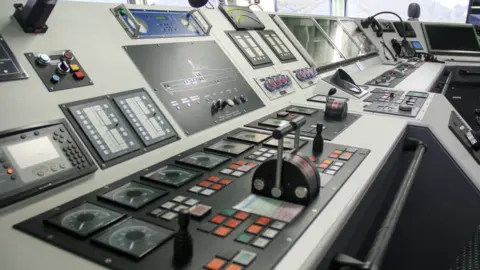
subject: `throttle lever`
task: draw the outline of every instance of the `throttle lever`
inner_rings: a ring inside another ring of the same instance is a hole
[[[290,133],[293,129],[293,125],[284,125],[279,127],[272,132],[272,137],[278,141],[277,150],[277,154],[275,174],[275,184],[271,191],[272,196],[276,198],[281,197],[282,193],[281,182],[282,178],[283,162],[284,140],[284,136]]]
[[[296,152],[299,150],[300,146],[300,142],[301,126],[305,125],[306,123],[306,118],[303,116],[299,116],[291,120],[290,124],[291,124],[293,131],[295,131],[294,146],[294,150],[293,148],[292,153]]]

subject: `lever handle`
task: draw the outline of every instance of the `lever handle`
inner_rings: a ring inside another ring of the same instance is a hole
[[[278,140],[283,139],[284,136],[288,134],[293,130],[293,126],[288,124],[286,125],[281,126],[274,130],[272,134],[273,138],[277,139]]]
[[[300,129],[300,127],[306,124],[306,118],[303,116],[299,116],[291,120],[290,125],[291,123],[292,128],[294,131],[298,129]]]

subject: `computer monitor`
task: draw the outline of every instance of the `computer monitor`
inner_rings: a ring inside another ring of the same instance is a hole
[[[438,23],[423,23],[422,25],[426,40],[428,51],[433,54],[454,55],[469,55],[480,56],[480,45],[473,25],[469,24]]]

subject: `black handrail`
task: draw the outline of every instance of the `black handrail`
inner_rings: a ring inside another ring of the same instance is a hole
[[[415,150],[414,156],[402,180],[398,190],[387,214],[381,226],[377,232],[377,234],[372,246],[367,254],[365,262],[344,254],[340,253],[335,256],[332,263],[332,270],[340,269],[347,266],[353,267],[354,269],[371,270],[375,270],[380,269],[384,256],[396,227],[412,186],[415,177],[425,152],[427,151],[426,145],[421,141],[415,138],[407,137],[404,147],[404,151],[411,151]]]

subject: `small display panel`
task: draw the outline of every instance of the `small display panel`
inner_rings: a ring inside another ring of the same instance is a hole
[[[274,52],[281,62],[289,62],[294,61],[297,59],[295,57],[292,53],[282,41],[275,32],[274,30],[266,30],[262,31],[258,31],[258,32],[273,52]]]
[[[174,235],[174,231],[133,218],[130,218],[102,233],[93,239],[95,242],[106,247],[119,251],[136,259],[140,259]]]
[[[345,59],[335,47],[328,40],[319,28],[316,26],[314,21],[310,18],[302,18],[296,17],[280,16],[285,25],[286,25],[297,40],[313,59],[315,61],[316,65],[320,67],[345,60]]]
[[[140,144],[132,131],[126,122],[122,117],[120,112],[114,106],[111,100],[106,98],[86,103],[72,106],[68,108],[71,114],[97,152],[101,159],[101,163],[109,161],[140,149]]]
[[[141,89],[139,90],[135,90],[129,93],[122,93],[114,97],[113,99],[122,112],[143,142],[146,147],[170,138],[178,136],[177,135],[173,128],[145,90]]]
[[[268,134],[266,134],[245,130],[243,130],[231,136],[229,136],[229,138],[246,142],[258,144],[266,140],[272,136]]]
[[[424,23],[423,25],[430,51],[434,52],[465,53],[480,53],[480,47],[475,30],[472,25],[464,24],[434,24]]]
[[[235,142],[223,140],[207,147],[206,149],[212,151],[214,151],[222,153],[236,156],[241,154],[250,149],[253,147],[252,145]]]
[[[41,138],[19,143],[13,145],[7,146],[7,150],[21,169],[27,168],[60,157],[58,152],[52,142],[48,137],[41,137]]]
[[[252,67],[257,68],[273,64],[271,60],[250,34],[249,32],[245,31],[236,31],[234,32],[226,32],[235,44],[252,66]]]
[[[210,170],[231,159],[229,158],[213,154],[211,154],[203,152],[197,152],[179,160],[176,162],[197,167]]]
[[[411,41],[411,43],[412,47],[416,50],[423,50],[423,48],[422,44],[418,41]]]

